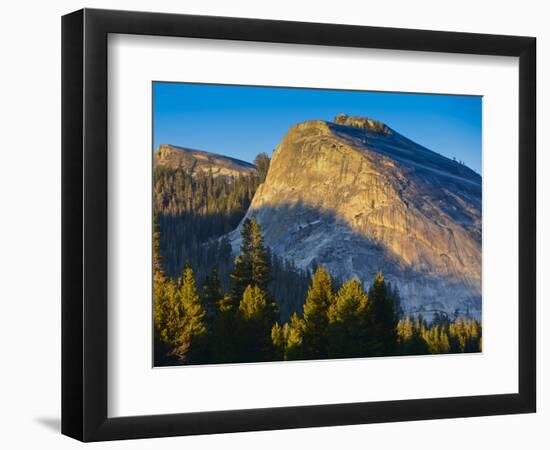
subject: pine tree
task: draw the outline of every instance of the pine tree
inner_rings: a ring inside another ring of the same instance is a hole
[[[205,312],[200,302],[193,271],[191,267],[185,267],[181,278],[177,295],[184,314],[180,330],[175,338],[173,354],[181,361],[189,364],[196,363],[204,362],[206,329],[205,322]]]
[[[154,215],[153,230],[153,289],[154,317],[156,326],[159,330],[158,331],[166,325],[166,311],[168,300],[165,295],[167,279],[162,266],[162,258],[160,254],[160,235],[158,223],[156,214]]]
[[[270,261],[267,250],[264,244],[261,228],[256,219],[254,217],[251,222],[251,251],[252,273],[252,285],[256,286],[266,293],[267,291],[268,284],[270,281]]]
[[[241,301],[239,305],[238,315],[239,321],[239,331],[242,342],[240,350],[240,358],[242,362],[261,361],[266,361],[272,358],[273,351],[271,337],[272,322],[270,320],[269,307],[265,293],[258,286],[248,286],[245,290]]]
[[[397,320],[403,317],[403,310],[401,304],[401,298],[399,290],[397,286],[392,284],[388,282],[387,285],[388,298],[389,298],[393,305],[394,312]]]
[[[450,349],[450,353],[462,353],[479,352],[481,351],[482,337],[482,329],[480,323],[473,319],[464,319],[458,315],[453,322],[448,325],[448,330]]]
[[[172,334],[169,329],[171,324],[170,321],[172,314],[171,310],[173,306],[172,298],[174,297],[175,289],[174,285],[168,280],[161,285],[157,283],[154,286],[153,298],[154,302],[153,315],[154,316],[155,332],[164,344],[171,344],[171,340],[170,338]]]
[[[154,289],[154,308],[153,312],[154,316],[154,349],[155,365],[161,365],[172,363],[170,355],[175,344],[177,335],[182,327],[184,318],[184,312],[179,301],[175,284],[172,280],[164,278],[162,284],[155,280]]]
[[[265,246],[260,225],[254,217],[251,223],[251,234],[252,250],[251,254],[252,268],[252,285],[257,287],[265,293],[268,306],[269,319],[271,323],[275,322],[279,320],[279,310],[276,302],[270,294],[268,287],[271,280],[271,257],[268,250]]]
[[[439,349],[439,353],[449,353],[450,351],[450,344],[448,335],[446,330],[445,327],[441,327],[440,333],[439,344],[440,342]]]
[[[203,306],[206,312],[205,319],[208,326],[212,324],[217,310],[218,302],[223,299],[223,294],[220,281],[217,270],[213,267],[209,275],[205,279],[203,287]]]
[[[290,320],[282,326],[277,322],[273,325],[271,332],[271,336],[274,349],[274,359],[295,360],[303,359],[303,338],[304,322],[295,312],[290,318]]]
[[[285,326],[282,326],[276,321],[271,330],[271,338],[274,350],[273,357],[274,360],[285,360],[286,341],[285,330]]]
[[[166,278],[162,266],[162,258],[159,253],[160,245],[160,234],[156,215],[154,215],[153,230],[153,297],[154,311],[155,333],[160,336],[162,330],[166,325],[166,320],[168,301],[165,295],[166,285]]]
[[[470,319],[470,324],[469,331],[470,337],[469,341],[468,352],[478,352],[480,347],[479,343],[481,338],[481,328],[480,323],[473,319]]]
[[[154,274],[157,274],[164,277],[164,272],[162,264],[163,257],[160,254],[160,234],[159,227],[158,218],[156,214],[154,214],[153,219],[153,270]]]
[[[167,355],[173,346],[176,334],[183,320],[183,312],[175,302],[175,286],[173,282],[165,276],[162,264],[162,258],[160,254],[160,234],[159,227],[156,215],[155,214],[153,225],[153,308],[154,330],[154,365],[161,365],[169,363]]]
[[[299,360],[304,358],[303,347],[304,325],[304,321],[295,313],[291,316],[289,324],[285,324],[286,330],[285,329],[286,342],[285,359],[290,360]]]
[[[263,183],[267,175],[268,170],[270,165],[270,157],[265,153],[259,153],[255,158],[254,163],[256,166],[258,173],[260,183]]]
[[[423,338],[421,332],[422,327],[419,320],[416,324],[411,316],[408,316],[398,322],[396,329],[397,337],[397,353],[401,355],[415,355],[428,354],[429,352],[427,344]]]
[[[313,276],[307,295],[303,310],[304,327],[303,338],[303,352],[305,358],[317,359],[327,357],[327,351],[328,310],[334,296],[331,274],[323,267],[318,267]]]
[[[432,326],[426,329],[423,336],[428,345],[429,352],[432,354],[436,354],[440,353],[440,326],[437,324],[432,324]]]
[[[379,272],[375,277],[373,282],[368,292],[368,297],[369,301],[367,311],[369,318],[370,325],[378,342],[377,343],[378,350],[374,353],[381,356],[393,355],[396,350],[396,345],[397,339],[396,328],[398,320],[397,312],[395,308],[394,300],[388,296],[387,287],[383,275]]]
[[[239,313],[244,320],[258,320],[264,318],[267,308],[266,298],[264,292],[256,286],[251,286],[249,285],[244,292],[243,297],[239,305]]]
[[[451,339],[451,343],[453,352],[459,353],[463,353],[466,351],[467,339],[464,323],[461,317],[457,317],[454,322],[454,323],[450,325],[449,330]]]
[[[372,345],[368,331],[367,316],[368,298],[360,282],[356,279],[352,279],[345,282],[338,292],[333,303],[330,305],[328,313],[329,325],[329,334],[328,353],[329,357],[356,357],[369,355],[372,351]]]
[[[249,218],[245,218],[242,224],[241,231],[241,236],[242,240],[240,249],[241,253],[235,260],[235,267],[233,273],[231,274],[232,284],[232,295],[235,301],[239,302],[243,295],[245,290],[248,286],[253,284],[252,249],[252,223]]]
[[[237,309],[231,295],[226,295],[218,302],[218,306],[213,327],[213,333],[211,349],[211,358],[213,363],[227,363],[238,362],[239,345],[240,345],[237,329]]]

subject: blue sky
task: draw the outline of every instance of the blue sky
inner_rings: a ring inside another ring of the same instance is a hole
[[[270,154],[292,125],[305,120],[317,119],[330,121],[340,113],[363,116],[382,121],[395,130],[425,147],[451,158],[456,157],[477,172],[481,174],[481,152],[482,140],[481,119],[482,97],[464,96],[351,91],[212,85],[154,82],[153,89],[153,149],[164,143],[204,150],[229,156],[251,162],[258,153],[263,152]]]

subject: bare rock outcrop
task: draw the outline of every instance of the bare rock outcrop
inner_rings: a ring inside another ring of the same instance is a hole
[[[212,153],[200,150],[191,149],[167,144],[160,144],[153,157],[153,163],[155,167],[162,166],[173,170],[177,169],[181,169],[187,173],[195,175],[201,172],[210,173],[214,176],[229,176],[236,177],[240,175],[246,175],[256,172],[256,167],[252,164],[233,158]]]
[[[339,115],[333,122],[309,121],[292,126],[275,150],[265,182],[258,188],[246,216],[256,217],[263,229],[266,243],[276,253],[303,268],[323,264],[341,279],[356,277],[368,284],[377,271],[382,271],[388,280],[399,287],[405,312],[429,314],[439,310],[451,314],[456,310],[477,317],[481,316],[481,177],[469,168],[418,145],[382,123],[367,118]],[[234,248],[238,247],[239,233],[237,229],[232,235]]]

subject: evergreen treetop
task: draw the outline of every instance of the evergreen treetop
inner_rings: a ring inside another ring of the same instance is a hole
[[[326,268],[322,267],[318,267],[313,276],[310,287],[307,293],[306,299],[303,310],[304,330],[303,334],[304,346],[304,355],[308,358],[320,358],[326,356],[328,321],[328,311],[334,297],[332,277]]]

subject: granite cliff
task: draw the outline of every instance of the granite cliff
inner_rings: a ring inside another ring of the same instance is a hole
[[[195,175],[200,172],[211,173],[214,177],[219,176],[229,176],[236,177],[240,175],[248,175],[256,172],[256,167],[252,164],[238,159],[220,155],[200,150],[191,149],[167,144],[160,144],[153,157],[153,163],[155,167],[164,167],[173,170],[181,170],[185,173]]]
[[[452,314],[456,311],[479,318],[481,314],[481,193],[482,187],[481,176],[467,167],[421,146],[380,122],[362,117],[352,117],[342,114],[331,122],[316,120],[308,121],[292,126],[274,152],[266,181],[257,189],[246,216],[255,217],[263,228],[266,244],[277,254],[292,261],[302,269],[322,264],[341,279],[356,277],[368,284],[376,272],[382,271],[387,279],[399,287],[405,313],[421,313],[427,316],[436,311]],[[233,249],[239,246],[239,229],[231,234]]]

